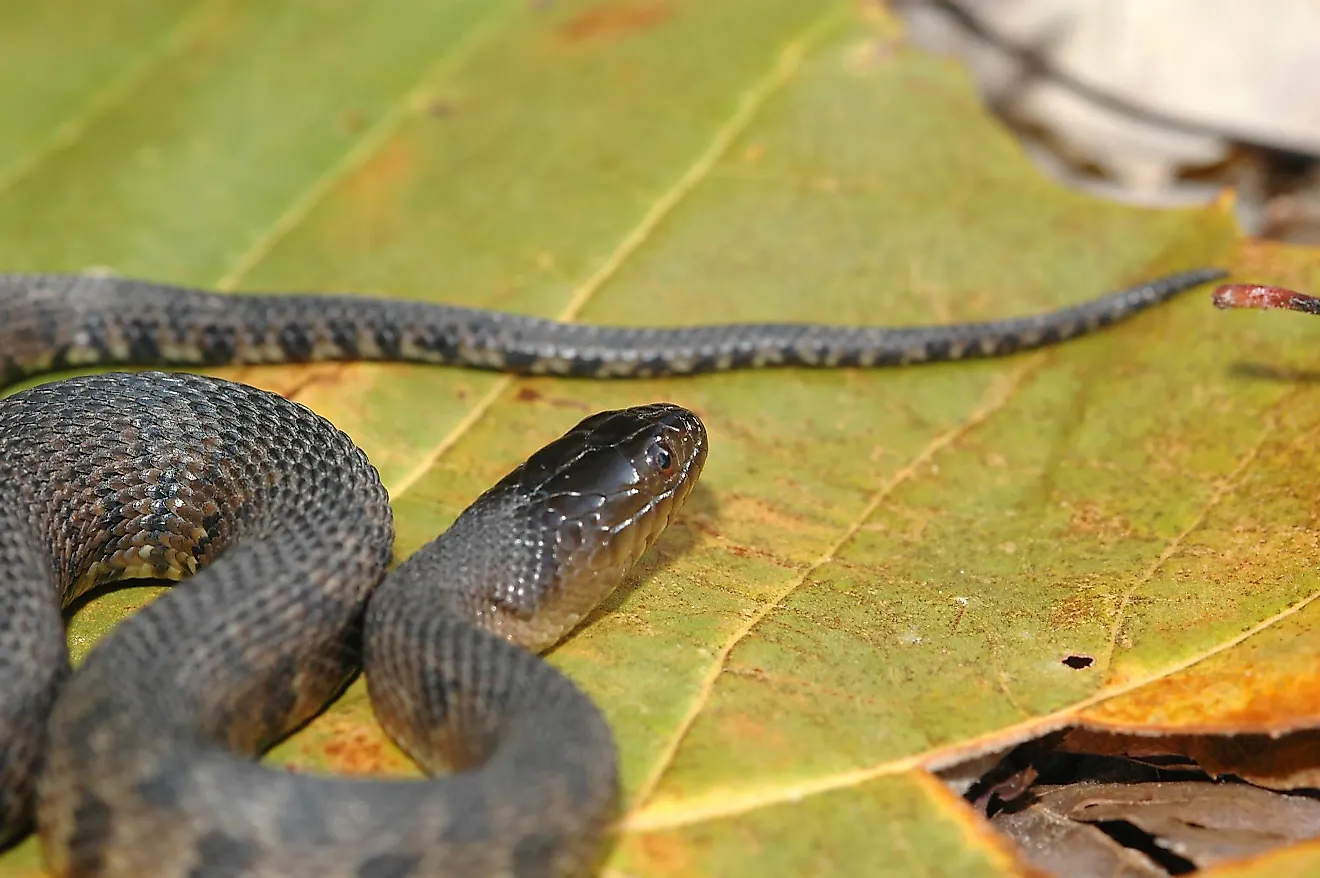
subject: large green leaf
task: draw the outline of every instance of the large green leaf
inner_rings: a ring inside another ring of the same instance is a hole
[[[619,736],[628,809],[607,869],[612,876],[783,874],[1018,875],[1027,867],[928,771],[1072,721],[1146,730],[1282,730],[1316,723],[1315,698],[1289,697],[1288,679],[1315,689],[1312,570],[1320,399],[1299,373],[1313,364],[1305,319],[1215,313],[1199,292],[1091,339],[1007,360],[868,372],[780,372],[617,383],[505,377],[409,365],[332,365],[223,371],[304,401],[356,437],[382,471],[398,514],[398,555],[411,553],[517,461],[591,410],[665,397],[698,410],[713,437],[706,476],[678,523],[602,612],[551,656],[599,699]],[[647,324],[750,320],[910,323],[992,318],[1060,306],[1176,268],[1236,262],[1256,279],[1320,287],[1306,253],[1239,245],[1224,211],[1151,212],[1104,204],[1048,183],[983,111],[956,65],[906,50],[891,20],[867,6],[787,0],[554,0],[274,4],[252,0],[117,3],[114,10],[53,0],[0,6],[0,269],[113,270],[230,289],[313,288],[379,292],[593,321]],[[269,758],[280,765],[353,772],[412,772],[375,727],[361,686]],[[151,591],[134,589],[96,601],[74,621],[76,653]],[[0,859],[0,876],[40,874],[32,843]],[[1080,671],[1062,661],[1074,654],[1095,659]]]

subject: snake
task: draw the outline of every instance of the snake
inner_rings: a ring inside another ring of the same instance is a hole
[[[443,875],[565,876],[589,873],[599,865],[620,806],[619,771],[612,730],[594,701],[540,655],[586,620],[674,519],[703,470],[709,442],[702,418],[666,401],[593,414],[535,453],[468,506],[441,535],[392,568],[393,521],[387,492],[365,453],[331,423],[297,402],[239,383],[182,371],[129,371],[82,375],[20,389],[0,401],[0,830],[0,842],[13,843],[35,826],[50,870],[62,878],[312,878],[414,878]],[[402,299],[330,293],[223,293],[100,274],[0,274],[0,386],[65,369],[374,360],[438,363],[530,375],[624,378],[774,367],[874,367],[1001,356],[1088,334],[1225,274],[1214,268],[1177,273],[1054,312],[978,323],[892,327],[778,323],[614,328]],[[428,775],[419,780],[332,777],[275,770],[257,758],[332,702],[361,669],[380,726]],[[73,671],[65,642],[63,613],[78,597],[106,583],[135,578],[174,580],[174,588],[116,626]]]

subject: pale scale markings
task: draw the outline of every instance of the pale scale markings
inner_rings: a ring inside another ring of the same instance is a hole
[[[1027,330],[1020,336],[1023,346],[1031,347],[1039,344],[1043,338],[1043,334],[1038,330]]]
[[[355,333],[356,345],[360,356],[365,359],[382,359],[383,353],[373,333],[365,328],[359,327]]]

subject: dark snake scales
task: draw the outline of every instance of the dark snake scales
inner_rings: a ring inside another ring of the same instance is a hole
[[[0,402],[0,840],[21,837],[35,817],[51,869],[59,876],[412,878],[427,875],[571,875],[592,869],[617,808],[617,765],[611,730],[587,696],[535,654],[559,640],[605,596],[666,526],[700,473],[708,446],[696,414],[662,403],[592,416],[540,451],[475,501],[446,532],[387,574],[394,531],[388,499],[374,468],[350,439],[305,407],[253,388],[205,377],[147,372],[106,374],[41,385]],[[225,295],[100,276],[0,274],[0,386],[51,370],[88,365],[221,364],[367,359],[433,362],[530,374],[631,377],[781,366],[882,366],[1002,355],[1076,338],[1225,274],[1207,268],[1171,276],[1057,312],[985,323],[903,328],[770,324],[651,329],[589,326],[425,303],[333,295]],[[330,701],[361,665],[381,725],[424,769],[447,775],[413,783],[301,776],[270,770],[251,760]],[[71,675],[61,608],[101,582],[144,576],[185,580],[109,634]]]

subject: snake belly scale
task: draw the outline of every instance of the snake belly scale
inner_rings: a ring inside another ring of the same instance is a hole
[[[686,498],[706,458],[706,431],[695,413],[664,403],[593,415],[533,456],[475,501],[446,532],[387,574],[394,530],[387,496],[373,467],[351,440],[305,407],[253,388],[201,376],[143,371],[76,378],[24,390],[0,402],[0,729],[0,840],[19,837],[35,817],[50,866],[60,876],[305,876],[391,878],[430,875],[568,875],[590,870],[617,806],[617,765],[610,728],[586,695],[536,655],[574,627],[652,544]],[[900,328],[770,324],[653,329],[573,325],[472,309],[364,297],[309,295],[231,296],[97,275],[0,275],[0,384],[72,366],[250,363],[358,359],[415,360],[534,374],[628,377],[778,366],[878,366],[1001,355],[1061,341],[1110,324],[1224,273],[1207,269],[1172,276],[1051,314],[978,324]],[[296,776],[267,770],[250,760],[331,700],[362,665],[375,711],[389,734],[427,770],[454,772],[428,781],[398,782]],[[60,608],[98,583],[144,575],[183,582],[119,626],[71,674]]]

